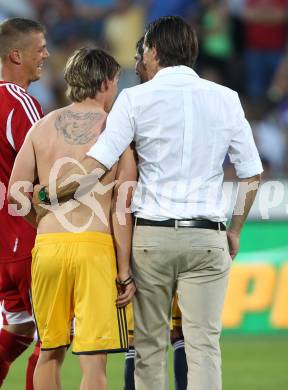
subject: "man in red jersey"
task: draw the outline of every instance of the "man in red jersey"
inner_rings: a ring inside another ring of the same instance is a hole
[[[33,340],[35,329],[29,296],[31,277],[31,250],[34,244],[35,236],[35,231],[23,218],[15,216],[7,201],[7,189],[10,176],[16,156],[30,127],[44,115],[38,101],[27,93],[27,89],[31,82],[38,80],[41,76],[43,64],[49,55],[47,50],[43,27],[37,22],[21,18],[13,18],[3,21],[0,25],[0,51],[2,79],[0,83],[0,110],[1,114],[0,123],[0,259],[0,299],[2,308],[3,326],[0,332],[0,388],[8,372],[10,364],[30,345]],[[26,390],[33,389],[33,372],[38,358],[37,347],[29,360],[27,371]]]

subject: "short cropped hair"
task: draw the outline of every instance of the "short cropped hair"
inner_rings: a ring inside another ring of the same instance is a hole
[[[145,37],[144,36],[142,37],[137,41],[136,46],[136,50],[138,54],[139,52],[140,57],[143,59],[144,48],[143,50],[144,39]]]
[[[107,80],[113,80],[120,68],[120,66],[116,60],[102,49],[96,48],[90,48],[84,47],[74,52],[72,56],[68,60],[64,72],[64,77],[68,85],[66,95],[72,102],[80,102],[88,98],[94,98],[100,90],[103,81]]]
[[[194,29],[180,17],[172,16],[163,17],[156,20],[148,25],[145,31],[145,45],[149,48],[155,47],[157,51],[160,66],[165,67],[171,66],[184,65],[192,68],[196,60],[198,53],[198,42],[196,33]]]
[[[25,43],[25,39],[27,35],[33,32],[38,32],[45,33],[45,29],[39,22],[28,19],[22,18],[11,18],[5,20],[0,23],[0,57],[3,61],[11,50],[15,48],[22,48]]]

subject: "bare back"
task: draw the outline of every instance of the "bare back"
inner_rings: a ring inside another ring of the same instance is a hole
[[[100,108],[92,109],[84,103],[77,103],[55,111],[51,113],[41,120],[31,135],[34,150],[39,183],[45,185],[50,184],[74,166],[78,164],[79,174],[84,175],[85,173],[79,162],[84,158],[86,153],[96,141],[104,126],[107,114]],[[93,196],[91,192],[79,200],[70,200],[61,205],[62,211],[48,213],[40,222],[38,226],[38,233],[45,233],[69,231],[98,231],[111,233],[110,220],[110,214],[113,185],[117,168],[116,164],[111,170],[106,173],[94,189]],[[66,211],[64,214],[64,206]]]

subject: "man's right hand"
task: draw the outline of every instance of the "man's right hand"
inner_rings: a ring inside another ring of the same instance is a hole
[[[133,282],[128,285],[124,287],[121,293],[118,293],[118,296],[116,302],[117,307],[119,308],[127,306],[132,300],[133,297],[136,291],[136,287],[134,282]]]
[[[122,274],[118,273],[118,275],[116,281],[117,288],[118,292],[118,296],[116,302],[116,306],[120,308],[124,307],[130,303],[136,291],[136,286],[132,275],[128,273]],[[128,282],[127,284],[123,284],[120,282],[118,282],[122,280],[123,282],[123,280]]]

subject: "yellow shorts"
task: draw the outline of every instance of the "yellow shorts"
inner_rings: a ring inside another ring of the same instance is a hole
[[[32,252],[32,294],[33,308],[41,344],[41,350],[47,350],[70,345],[70,327],[71,319],[75,316],[75,334],[73,342],[73,353],[78,354],[92,353],[121,352],[128,349],[128,336],[125,309],[117,309],[115,302],[117,297],[117,291],[115,281],[117,275],[115,252],[111,235],[98,232],[86,232],[84,233],[62,233],[42,234],[37,236],[34,248]]]
[[[173,299],[172,306],[172,328],[178,327],[182,327],[182,315],[180,309],[178,305],[178,298],[176,294],[175,295]]]
[[[126,310],[127,320],[128,332],[128,336],[129,346],[132,346],[134,343],[134,325],[133,310],[132,303],[131,303],[127,305]]]

